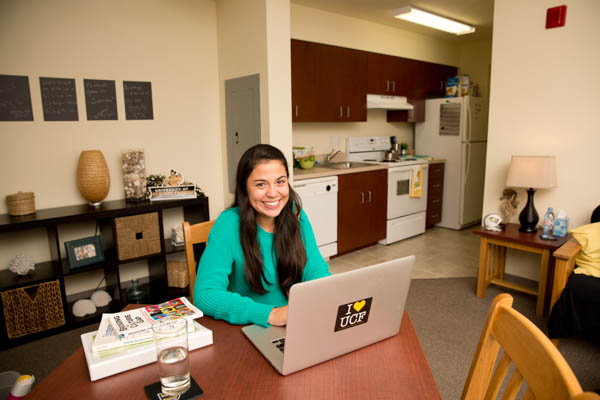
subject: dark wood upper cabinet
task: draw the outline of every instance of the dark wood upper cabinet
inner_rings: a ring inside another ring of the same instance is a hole
[[[367,121],[366,94],[406,96],[416,109],[410,112],[400,111],[388,112],[388,122],[423,122],[425,117],[423,108],[419,102],[428,97],[443,97],[445,93],[445,83],[448,77],[455,76],[457,72],[456,67],[334,46],[292,39],[291,44],[292,102],[292,122],[346,122]]]
[[[404,96],[408,97],[416,95],[418,88],[421,83],[419,79],[416,79],[419,72],[419,62],[414,60],[375,53],[368,53],[368,86],[367,90],[369,94],[374,94]]]
[[[433,97],[445,97],[445,92],[446,82],[448,77],[453,77],[457,75],[457,68],[452,66],[445,65],[425,62],[424,61],[422,67],[425,74],[425,78],[423,81],[423,88],[426,96]]]
[[[406,101],[414,106],[413,110],[387,110],[387,122],[409,122],[413,123],[418,122],[425,122],[425,98],[413,98],[409,97]]]
[[[292,40],[292,114],[294,122],[347,122],[366,121],[366,96],[367,56],[365,52],[334,46],[296,40]]]

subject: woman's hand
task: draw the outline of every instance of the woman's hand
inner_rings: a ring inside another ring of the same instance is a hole
[[[273,308],[270,314],[268,319],[268,323],[271,325],[278,326],[285,326],[287,322],[288,308],[287,304],[286,306]]]

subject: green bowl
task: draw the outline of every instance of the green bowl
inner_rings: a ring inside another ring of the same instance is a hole
[[[315,161],[313,159],[312,161],[308,159],[300,159],[299,161],[301,169],[311,169],[314,165]]]

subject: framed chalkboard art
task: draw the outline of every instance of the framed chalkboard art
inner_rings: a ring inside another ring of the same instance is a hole
[[[45,121],[78,121],[78,110],[75,83],[74,79],[40,77],[40,87],[43,111]]]
[[[126,117],[127,120],[153,120],[153,110],[152,95],[151,82],[145,82],[123,81],[124,98]]]
[[[117,111],[115,81],[113,80],[98,80],[84,79],[84,85],[86,105],[87,115],[87,120],[118,120],[118,115]]]
[[[33,116],[29,80],[28,76],[6,75],[0,75],[0,121],[33,121]]]

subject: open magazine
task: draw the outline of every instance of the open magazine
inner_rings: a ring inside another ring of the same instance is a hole
[[[204,314],[184,297],[180,297],[163,303],[158,304],[112,314],[107,313],[103,314],[99,329],[92,345],[92,350],[96,352],[133,344],[141,343],[152,340],[152,323],[157,320],[170,316],[180,316],[190,320],[202,317]],[[192,323],[188,323],[188,329],[191,333],[194,328]]]

